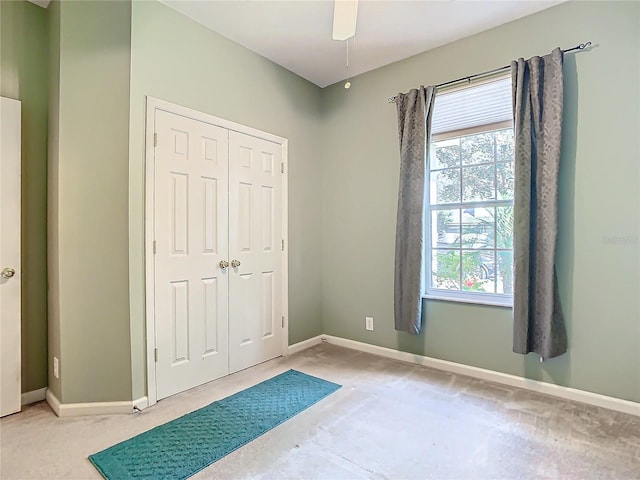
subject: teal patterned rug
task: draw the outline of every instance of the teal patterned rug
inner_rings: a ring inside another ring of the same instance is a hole
[[[90,456],[89,459],[106,480],[141,479],[185,479],[263,434],[321,400],[341,387],[337,384],[293,370],[289,371],[167,423],[159,426]]]

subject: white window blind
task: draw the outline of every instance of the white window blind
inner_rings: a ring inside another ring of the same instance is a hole
[[[442,93],[436,96],[432,121],[432,135],[434,135],[476,127],[501,122],[513,120],[511,77],[504,78],[455,91]]]

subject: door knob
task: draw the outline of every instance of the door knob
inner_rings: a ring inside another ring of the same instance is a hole
[[[241,262],[236,259],[235,259],[231,261],[231,266],[234,268],[236,268],[240,266],[241,264]]]
[[[1,275],[3,278],[8,279],[12,278],[15,274],[16,273],[14,269],[12,268],[4,268],[1,273]]]
[[[229,262],[225,260],[221,260],[219,263],[219,265],[221,269],[225,269],[228,268],[229,264]]]

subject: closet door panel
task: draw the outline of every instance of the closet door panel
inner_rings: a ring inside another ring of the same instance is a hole
[[[156,376],[158,400],[228,374],[228,270],[220,267],[220,261],[228,258],[228,130],[179,115],[157,110],[155,119],[156,125],[154,224],[156,247],[154,258],[155,276],[155,314],[157,355]]]
[[[282,177],[280,166],[282,159],[282,146],[269,141],[231,131],[229,135],[229,193],[230,205],[229,228],[229,257],[233,263],[229,275],[229,356],[231,373],[281,355],[282,335],[282,260],[281,240],[282,224]]]

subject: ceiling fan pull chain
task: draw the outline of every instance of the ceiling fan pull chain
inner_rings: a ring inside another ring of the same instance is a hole
[[[346,62],[347,72],[348,74],[349,66],[349,39],[347,39],[346,42]]]
[[[345,39],[346,45],[346,76],[347,78],[345,83],[344,86],[345,89],[349,89],[351,85],[351,83],[349,80],[349,39]]]

